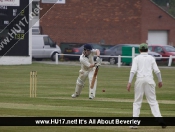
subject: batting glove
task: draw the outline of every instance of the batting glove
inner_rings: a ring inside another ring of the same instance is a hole
[[[96,67],[100,66],[102,64],[99,63],[94,64],[96,65]]]
[[[101,61],[102,61],[100,57],[97,57],[96,59],[96,63],[101,65]]]

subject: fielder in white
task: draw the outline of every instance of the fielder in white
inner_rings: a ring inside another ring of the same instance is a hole
[[[127,90],[130,91],[131,85],[131,83],[135,74],[137,73],[137,76],[134,89],[134,94],[133,113],[133,117],[139,117],[141,105],[142,103],[144,93],[151,109],[151,111],[154,117],[162,117],[160,112],[158,103],[156,99],[155,86],[156,86],[155,82],[153,78],[152,72],[155,71],[153,72],[157,75],[158,81],[158,87],[161,88],[162,86],[162,80],[160,71],[156,63],[155,58],[150,55],[148,55],[148,46],[146,43],[142,43],[139,48],[140,52],[140,55],[139,55],[134,58],[130,72],[130,74],[129,81],[127,86]],[[162,127],[162,128],[166,128],[166,126],[162,120],[161,122],[159,122]]]
[[[81,56],[80,57],[81,68],[79,72],[79,78],[78,76],[76,83],[75,92],[76,93],[72,94],[72,98],[74,98],[78,97],[81,93],[82,89],[84,86],[85,81],[88,76],[89,79],[89,99],[93,99],[95,97],[97,84],[97,79],[96,77],[96,81],[95,81],[93,89],[90,88],[91,84],[95,69],[96,65],[101,65],[100,52],[98,49],[92,49],[92,46],[89,44],[85,44],[84,46],[84,50]],[[94,60],[94,55],[97,55],[96,62],[95,64]]]

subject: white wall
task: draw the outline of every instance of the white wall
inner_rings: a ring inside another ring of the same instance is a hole
[[[27,64],[31,64],[31,58],[29,57],[14,57],[4,56],[6,57],[1,57],[0,60],[0,65],[18,65]]]
[[[39,20],[39,16],[33,16],[33,21],[32,19],[33,25],[34,26],[35,26],[39,27],[40,25]],[[38,2],[39,5],[40,1],[41,0],[33,0],[31,1]]]

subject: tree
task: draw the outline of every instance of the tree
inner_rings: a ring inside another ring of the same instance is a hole
[[[169,5],[170,5],[169,9],[169,13],[175,17],[175,0],[170,0]]]
[[[168,4],[170,0],[151,0],[160,6],[166,6],[167,4],[167,2]]]
[[[167,7],[167,2],[169,4],[168,11],[168,13],[175,17],[175,0],[151,0],[161,7]]]

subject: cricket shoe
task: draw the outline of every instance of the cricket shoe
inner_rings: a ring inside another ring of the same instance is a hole
[[[167,127],[165,123],[163,122],[160,123],[160,124],[163,130],[164,129]]]
[[[89,99],[93,99],[94,97],[92,93],[89,98]]]
[[[74,98],[78,97],[80,95],[74,94],[72,94],[71,97]]]
[[[163,128],[161,129],[164,129],[168,126],[165,125],[161,127]]]
[[[163,118],[159,117],[157,119],[159,123],[159,125],[163,128],[161,129],[165,129],[167,127],[165,121],[164,123]]]
[[[138,126],[129,126],[130,129],[138,129]]]

